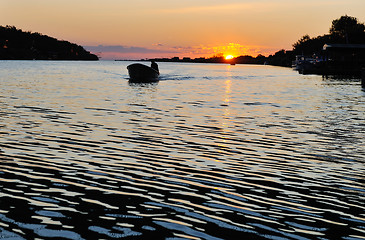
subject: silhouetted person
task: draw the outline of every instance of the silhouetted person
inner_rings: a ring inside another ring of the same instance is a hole
[[[151,62],[151,68],[157,71],[158,73],[159,71],[158,64],[153,60]]]

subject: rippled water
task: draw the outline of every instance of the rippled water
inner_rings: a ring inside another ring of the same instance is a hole
[[[160,63],[161,80],[158,84],[128,84],[126,67],[130,62],[84,62],[0,61],[0,239],[111,239],[116,238],[159,239],[365,239],[365,116],[365,94],[358,80],[340,79],[327,79],[320,76],[302,76],[289,69],[268,66]]]

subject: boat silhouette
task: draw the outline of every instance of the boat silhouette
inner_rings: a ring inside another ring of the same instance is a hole
[[[159,80],[159,71],[151,67],[147,66],[143,64],[137,63],[135,63],[128,66],[127,67],[129,75],[129,81],[134,82],[155,82]]]

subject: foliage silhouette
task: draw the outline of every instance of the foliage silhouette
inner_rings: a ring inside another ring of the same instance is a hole
[[[247,64],[266,64],[280,66],[291,67],[296,55],[304,55],[311,56],[315,54],[317,55],[321,55],[323,51],[323,46],[326,44],[339,44],[344,43],[365,44],[365,25],[355,18],[346,15],[332,21],[332,25],[328,34],[311,38],[309,35],[305,35],[293,44],[293,50],[287,50],[281,49],[274,54],[267,57],[260,54],[256,57],[246,55],[227,60],[223,56],[223,54],[217,54],[209,58],[197,58],[193,59],[187,58],[180,59],[176,57],[169,59],[165,58],[153,59],[157,61],[187,62],[210,63],[224,63]]]
[[[339,18],[332,21],[332,26],[330,27],[329,34],[324,34],[324,35],[311,38],[308,34],[301,37],[298,41],[293,44],[293,50],[291,51],[280,50],[273,55],[271,55],[267,58],[266,62],[271,65],[285,66],[290,67],[296,55],[304,55],[308,56],[317,55],[321,55],[323,51],[323,46],[326,44],[343,44],[347,43],[352,44],[365,44],[365,25],[359,22],[356,18],[345,15]]]
[[[85,50],[82,46],[66,41],[61,41],[51,37],[37,33],[25,32],[20,29],[18,29],[14,26],[0,26],[0,60],[34,60],[32,59],[40,60],[98,60],[97,56]]]
[[[365,44],[365,24],[361,23],[354,17],[348,16],[346,15],[332,21],[332,25],[330,28],[329,33],[322,36],[318,36],[314,38],[310,38],[309,35],[305,35],[295,43],[293,45],[293,50],[296,55],[302,54],[303,55],[308,55],[317,54],[321,52],[324,44]]]
[[[344,15],[346,16],[343,16],[338,19],[332,21],[332,25],[330,29],[330,34],[343,42],[350,43],[364,43],[365,41],[365,25],[359,22],[356,18],[350,16]]]

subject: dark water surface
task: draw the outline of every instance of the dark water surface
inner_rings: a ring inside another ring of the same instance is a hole
[[[80,62],[0,61],[0,239],[111,239],[115,238],[146,239],[365,239],[365,94],[357,80],[339,79],[324,79],[320,76],[302,76],[290,69],[265,66],[161,63],[162,80],[156,84],[128,84],[126,67],[130,62]]]

